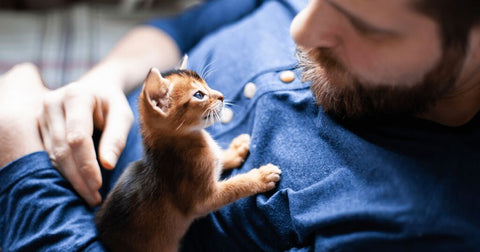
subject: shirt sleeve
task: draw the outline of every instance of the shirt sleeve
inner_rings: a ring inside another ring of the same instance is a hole
[[[162,30],[171,36],[176,42],[179,48],[183,53],[187,52],[206,35],[222,27],[238,20],[252,12],[264,2],[269,0],[212,0],[193,7],[176,16],[165,18],[159,18],[150,20],[146,24],[151,25]]]
[[[14,161],[0,170],[0,208],[2,212],[0,216],[0,241],[1,251],[105,251],[97,237],[97,233],[94,221],[94,210],[88,207],[84,201],[76,194],[70,185],[51,164],[47,152],[36,152]]]

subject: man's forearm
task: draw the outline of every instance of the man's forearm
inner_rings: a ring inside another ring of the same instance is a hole
[[[105,79],[97,77],[107,74],[118,81],[111,82],[115,85],[121,85],[121,88],[127,93],[142,83],[148,71],[152,67],[156,67],[162,71],[170,69],[177,64],[181,57],[180,52],[175,42],[169,35],[162,31],[153,27],[147,26],[139,26],[131,31],[122,38],[104,59],[88,72],[80,79]]]

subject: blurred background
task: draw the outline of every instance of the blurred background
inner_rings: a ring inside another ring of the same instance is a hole
[[[42,75],[47,86],[51,88],[56,88],[77,79],[103,57],[104,57],[119,39],[134,26],[154,17],[173,15],[178,12],[195,4],[198,0],[87,0],[0,0],[0,74],[9,70],[13,65],[24,62],[32,62],[40,68]]]

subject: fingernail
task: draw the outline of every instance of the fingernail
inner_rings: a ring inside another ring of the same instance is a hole
[[[94,202],[95,206],[96,205],[100,203],[101,203],[102,198],[101,197],[99,193],[97,191],[93,196],[95,204]]]
[[[117,160],[117,156],[112,152],[108,152],[104,155],[104,159],[109,166],[110,167],[105,167],[108,168],[113,168],[116,164]]]

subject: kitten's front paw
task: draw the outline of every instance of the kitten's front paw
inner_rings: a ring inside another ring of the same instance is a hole
[[[238,156],[239,157],[240,157],[244,160],[247,156],[249,152],[250,145],[251,139],[249,135],[247,134],[242,134],[233,139],[229,147],[229,149],[234,150]]]
[[[227,169],[238,167],[242,165],[249,153],[250,143],[251,140],[249,134],[242,134],[233,139],[229,147],[224,154],[224,168]]]
[[[261,168],[251,170],[250,172],[255,173],[255,174],[258,178],[258,191],[259,193],[268,191],[274,189],[276,184],[280,179],[281,170],[276,166],[272,164],[268,164],[260,167]]]

